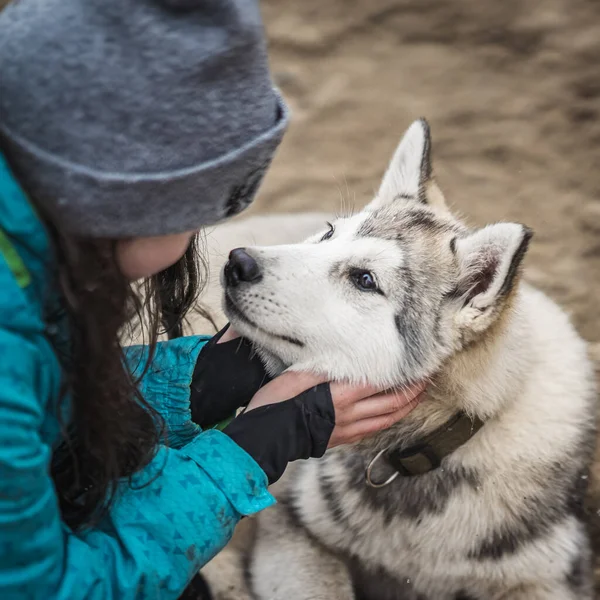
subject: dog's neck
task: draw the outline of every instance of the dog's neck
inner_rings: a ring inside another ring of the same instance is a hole
[[[510,304],[492,327],[478,339],[466,346],[450,358],[433,378],[428,390],[429,397],[435,402],[452,410],[458,409],[480,418],[484,421],[501,413],[508,405],[512,404],[520,393],[534,356],[530,327],[531,320],[527,314],[527,306],[521,294],[516,294]]]
[[[468,345],[451,357],[432,378],[421,402],[409,415],[392,428],[362,442],[360,446],[369,452],[386,448],[404,449],[416,443],[425,435],[443,426],[461,412],[484,422],[499,416],[518,401],[529,369],[535,356],[526,307],[521,303],[520,295],[516,295],[513,302],[492,331]]]

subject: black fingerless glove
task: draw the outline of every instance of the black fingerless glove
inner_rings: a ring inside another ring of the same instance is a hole
[[[266,474],[270,485],[278,480],[282,475],[289,462],[300,459],[319,458],[325,453],[335,424],[335,412],[328,382],[309,389],[292,399],[260,407],[244,413],[233,420],[223,431],[253,458]]]
[[[222,344],[216,344],[229,327],[229,324],[204,346],[198,358],[192,379],[190,400],[192,421],[206,429],[234,416],[237,409],[248,404],[259,388],[270,380],[260,359],[254,351],[250,342],[243,338],[237,338]]]

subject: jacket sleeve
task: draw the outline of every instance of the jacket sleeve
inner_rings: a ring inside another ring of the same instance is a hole
[[[176,599],[194,574],[226,544],[240,516],[260,511],[274,502],[267,489],[266,477],[255,461],[219,431],[206,431],[178,449],[161,446],[152,462],[129,483],[123,483],[110,514],[99,527],[76,535],[62,523],[55,492],[48,468],[51,451],[40,435],[47,400],[38,392],[43,387],[39,348],[20,334],[0,328],[0,354],[2,361],[0,372],[0,597],[4,600],[80,600]]]
[[[139,380],[140,390],[145,399],[162,417],[164,421],[167,446],[178,448],[190,442],[202,429],[192,422],[190,408],[190,387],[194,370],[199,355],[210,336],[187,336],[157,344],[152,361],[144,373],[150,349],[143,345],[131,346],[125,349],[127,362],[134,377]]]

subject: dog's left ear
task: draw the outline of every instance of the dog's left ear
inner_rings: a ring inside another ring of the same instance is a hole
[[[459,327],[465,327],[475,332],[480,332],[486,329],[494,320],[517,283],[521,265],[532,236],[532,231],[523,225],[512,223],[501,223],[488,226],[464,238],[456,238],[451,242],[451,247],[458,261],[459,271],[457,288],[450,295],[461,304],[457,316]]]
[[[396,150],[383,179],[377,195],[370,206],[374,208],[397,201],[414,201],[427,203],[427,187],[432,175],[431,160],[431,138],[429,125],[425,119],[419,119],[411,124],[401,140]]]

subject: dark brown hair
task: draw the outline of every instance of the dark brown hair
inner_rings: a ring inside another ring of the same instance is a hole
[[[144,336],[150,347],[148,364],[151,360],[160,333],[180,333],[182,320],[195,302],[201,287],[202,262],[195,239],[179,262],[140,285],[131,284],[121,273],[116,262],[114,242],[103,240],[83,240],[64,235],[48,225],[53,237],[56,262],[54,284],[59,292],[63,314],[49,317],[56,319],[63,318],[68,331],[68,347],[56,350],[63,368],[63,394],[70,399],[71,409],[67,424],[63,424],[63,440],[52,456],[51,470],[63,518],[72,529],[80,529],[94,525],[110,509],[118,483],[141,469],[153,458],[162,433],[163,425],[159,416],[145,401],[126,365],[121,341],[128,326],[137,315],[137,327],[144,327]]]

